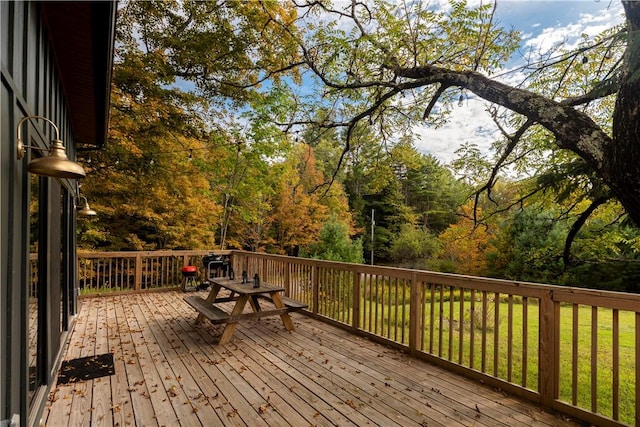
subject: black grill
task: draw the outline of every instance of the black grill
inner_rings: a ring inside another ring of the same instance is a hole
[[[204,267],[206,271],[206,275],[207,279],[215,277],[225,276],[229,276],[230,264],[228,257],[224,257],[220,255],[214,254],[209,254],[204,256],[202,260]]]

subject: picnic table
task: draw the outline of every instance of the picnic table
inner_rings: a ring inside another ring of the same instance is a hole
[[[206,299],[196,295],[184,297],[185,301],[199,313],[195,323],[199,323],[208,318],[213,324],[226,324],[218,344],[225,344],[230,341],[237,326],[240,321],[261,317],[279,315],[287,331],[294,331],[295,327],[289,313],[306,308],[308,305],[283,296],[285,290],[283,287],[275,286],[262,282],[258,287],[254,287],[254,282],[250,281],[244,284],[242,279],[217,278],[210,280],[211,289]],[[219,304],[234,301],[236,302],[231,312],[225,311]],[[265,309],[260,304],[260,300],[268,300],[272,302],[274,307]],[[222,289],[230,290],[230,296],[223,297],[218,295]],[[244,309],[248,301],[253,311],[244,314]]]

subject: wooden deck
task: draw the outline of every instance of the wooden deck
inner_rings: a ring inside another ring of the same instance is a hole
[[[278,317],[258,319],[239,324],[231,343],[216,345],[224,325],[205,323],[195,326],[196,312],[184,302],[182,292],[163,292],[84,299],[63,360],[112,352],[114,356],[115,375],[54,387],[42,420],[48,426],[280,426],[494,426],[567,426],[579,424],[497,391],[298,313],[291,314],[297,331],[287,333]]]

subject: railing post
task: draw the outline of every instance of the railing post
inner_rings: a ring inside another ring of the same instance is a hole
[[[559,327],[560,305],[553,300],[553,291],[549,290],[543,292],[539,305],[539,390],[542,404],[550,408],[554,401],[558,398],[559,368]]]
[[[411,275],[410,292],[410,309],[409,332],[409,348],[411,353],[415,353],[419,349],[423,331],[422,316],[423,286],[418,282],[417,273],[413,271]]]
[[[361,279],[361,273],[355,269],[354,273],[353,288],[352,294],[353,300],[352,327],[356,330],[360,328],[360,309]]]
[[[136,291],[140,291],[142,288],[142,258],[141,254],[137,253],[135,257],[135,281],[134,286]]]
[[[312,313],[317,314],[319,310],[319,268],[318,263],[314,263],[312,271],[312,294],[313,302]]]

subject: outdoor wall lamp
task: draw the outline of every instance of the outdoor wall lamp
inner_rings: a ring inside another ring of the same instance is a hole
[[[17,159],[22,159],[26,153],[27,148],[43,151],[41,148],[24,144],[21,137],[21,126],[26,120],[35,119],[40,119],[45,121],[51,125],[55,130],[55,138],[50,142],[49,153],[46,157],[42,157],[36,158],[30,161],[27,168],[30,173],[58,178],[79,179],[84,178],[86,174],[83,168],[78,164],[69,160],[66,154],[64,144],[59,138],[59,128],[50,120],[41,116],[26,116],[19,121],[17,125]]]
[[[89,205],[86,197],[84,196],[77,196],[76,199],[80,200],[78,201],[84,200],[78,205],[76,205],[76,208],[78,215],[83,216],[96,216],[97,212],[89,207]]]

